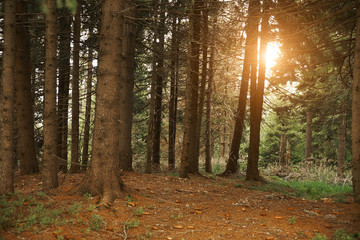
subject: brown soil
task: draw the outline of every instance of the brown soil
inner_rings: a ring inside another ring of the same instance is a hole
[[[83,174],[65,175],[59,176],[61,187],[41,198],[37,194],[41,189],[40,175],[20,176],[16,177],[16,190],[23,194],[36,196],[37,201],[42,201],[52,209],[69,209],[75,202],[80,203],[81,211],[76,214],[71,214],[66,211],[62,217],[67,222],[35,231],[33,227],[24,232],[17,233],[16,227],[9,228],[4,232],[0,232],[0,238],[7,239],[176,239],[224,239],[228,240],[243,239],[312,239],[316,233],[325,234],[330,240],[335,231],[342,228],[349,233],[360,233],[360,205],[353,202],[351,197],[340,203],[327,199],[315,201],[308,201],[276,193],[256,191],[247,189],[250,183],[243,182],[234,177],[211,179],[199,176],[193,176],[189,179],[182,179],[164,174],[151,175],[138,173],[124,173],[123,178],[126,186],[122,198],[116,200],[109,208],[101,209],[94,209],[99,197],[89,199],[83,196],[75,196],[69,194],[82,179]],[[99,230],[90,230],[89,225],[93,214],[99,215],[103,217],[102,225]]]

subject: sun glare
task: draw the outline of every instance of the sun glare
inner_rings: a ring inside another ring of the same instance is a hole
[[[268,42],[267,48],[266,59],[267,73],[269,74],[270,69],[276,65],[277,64],[277,60],[279,56],[280,52],[280,50],[279,46],[277,42],[270,42],[269,44]]]

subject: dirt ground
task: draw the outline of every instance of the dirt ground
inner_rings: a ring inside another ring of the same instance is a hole
[[[360,233],[360,205],[355,203],[350,195],[343,203],[336,202],[330,199],[324,199],[316,201],[309,201],[276,193],[249,190],[249,184],[255,184],[240,181],[238,177],[222,178],[224,177],[208,178],[197,176],[192,176],[188,179],[181,179],[165,173],[152,175],[126,172],[123,177],[126,186],[121,198],[117,199],[108,209],[95,209],[99,197],[68,195],[82,179],[82,174],[63,175],[59,176],[61,186],[53,192],[42,198],[49,207],[56,209],[67,209],[77,203],[80,210],[75,214],[65,213],[63,223],[35,231],[31,228],[19,234],[14,226],[0,233],[3,239],[166,239],[170,240],[193,239],[224,239],[228,240],[245,239],[312,239],[316,233],[325,234],[330,240],[336,230],[343,229],[348,233]],[[25,195],[35,195],[42,189],[40,175],[16,176],[16,190]],[[102,216],[99,229],[88,229],[93,214]]]

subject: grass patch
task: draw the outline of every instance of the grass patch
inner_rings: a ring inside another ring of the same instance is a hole
[[[344,200],[344,195],[352,193],[352,187],[347,185],[342,185],[330,184],[322,182],[316,181],[287,181],[280,179],[272,179],[275,180],[265,185],[257,186],[253,186],[249,187],[250,190],[254,190],[272,192],[278,192],[283,194],[288,195],[299,197],[310,200],[315,200],[323,198],[333,197],[340,201]]]

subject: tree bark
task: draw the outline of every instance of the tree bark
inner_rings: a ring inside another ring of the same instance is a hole
[[[16,98],[16,102],[17,148],[17,154],[20,164],[20,174],[26,174],[37,173],[39,170],[38,162],[36,157],[34,133],[34,117],[33,102],[31,86],[31,75],[30,52],[30,41],[28,28],[21,24],[28,21],[28,17],[26,16],[27,10],[27,3],[23,0],[17,0],[17,12],[21,15],[17,16],[18,24],[16,28],[16,57],[15,76]]]
[[[248,88],[250,73],[250,64],[256,61],[257,55],[256,56],[257,48],[257,40],[258,16],[259,12],[258,7],[258,0],[251,0],[249,4],[247,24],[245,29],[246,33],[245,53],[244,60],[243,69],[239,95],[237,111],[235,117],[235,125],[229,156],[227,163],[226,168],[223,174],[236,173],[238,169],[239,150],[244,127],[244,122],[246,110],[246,104],[247,100]]]
[[[68,148],[68,119],[69,97],[70,71],[71,41],[71,16],[69,10],[65,7],[59,10],[59,72],[58,76],[59,80],[58,91],[57,116],[57,148],[56,153],[59,158],[59,170],[64,173],[67,172]]]
[[[105,206],[111,202],[120,195],[123,184],[120,174],[119,163],[119,139],[118,135],[119,131],[120,108],[119,103],[120,83],[125,83],[121,76],[122,63],[121,59],[123,39],[121,30],[124,23],[122,14],[124,14],[124,0],[118,1],[106,0],[101,3],[101,18],[100,37],[98,75],[98,79],[96,97],[96,106],[94,132],[92,158],[90,167],[87,172],[82,183],[79,187],[80,192],[88,192],[94,195],[102,195],[100,204]]]
[[[156,24],[156,28],[157,34],[154,35],[158,37],[154,39],[155,43],[155,52],[154,56],[156,65],[154,66],[155,72],[153,72],[155,79],[155,93],[154,116],[153,133],[152,168],[156,171],[160,171],[160,147],[161,125],[162,103],[162,95],[164,75],[165,74],[164,67],[164,53],[165,15],[165,0],[160,0],[160,5],[159,12],[157,15],[159,18]]]
[[[57,61],[56,57],[57,45],[57,21],[56,0],[46,0],[48,11],[45,18],[46,29],[45,30],[45,49],[46,53],[45,64],[45,75],[44,98],[44,134],[43,157],[44,168],[43,173],[44,178],[43,185],[45,190],[46,190],[58,187],[58,176],[57,176],[59,164],[56,158],[57,129],[56,120],[56,73]]]
[[[339,142],[337,152],[337,174],[340,178],[344,177],[344,165],[346,154],[346,111],[347,113],[346,101],[344,101],[341,105],[340,123],[339,126]]]
[[[119,157],[120,169],[127,171],[133,171],[132,162],[132,142],[131,142],[134,99],[133,94],[134,83],[135,73],[135,62],[134,58],[135,52],[136,32],[136,26],[133,19],[135,19],[136,15],[136,10],[135,5],[125,1],[125,22],[122,34],[122,38],[124,39],[123,49],[123,53],[125,54],[122,58],[123,71],[121,72],[125,75],[123,77],[125,84],[121,84],[120,95],[120,134]]]
[[[80,17],[81,7],[81,0],[77,0],[77,7],[75,15],[73,37],[74,41],[73,42],[73,58],[72,81],[72,117],[71,140],[71,161],[70,172],[75,173],[80,171],[79,145],[79,113],[80,115],[79,108],[79,81],[80,61],[79,57],[80,47],[80,41],[81,21]]]
[[[172,171],[175,167],[175,153],[176,131],[177,105],[178,78],[178,70],[179,54],[178,31],[178,27],[177,23],[178,17],[175,9],[172,21],[172,32],[171,47],[170,80],[170,90],[169,113],[169,138],[168,161],[168,169]],[[176,1],[175,6],[178,5]]]
[[[312,136],[312,128],[311,130],[312,121],[313,115],[312,117],[312,112],[308,111],[307,113],[306,111],[306,134],[305,151],[305,159],[306,161],[310,161],[311,156],[311,152]]]
[[[184,124],[183,145],[181,157],[180,177],[184,178],[188,177],[188,173],[198,173],[198,159],[196,159],[196,142],[198,105],[199,71],[199,53],[200,31],[200,22],[201,6],[202,4],[200,0],[194,0],[191,6],[189,21],[190,26],[189,29],[189,47],[187,61],[187,74],[185,94],[185,105]]]
[[[83,150],[82,155],[82,169],[86,169],[87,167],[83,166],[88,164],[89,154],[90,131],[90,127],[91,107],[91,101],[92,103],[91,97],[92,87],[93,67],[93,63],[92,65],[93,57],[93,50],[92,46],[89,46],[88,52],[87,69],[86,91],[86,104],[84,128]],[[92,33],[92,29],[88,31],[91,36]]]
[[[279,158],[279,164],[281,168],[285,167],[286,165],[285,147],[286,147],[285,145],[285,141],[286,139],[285,134],[282,134],[280,140]]]
[[[217,20],[217,15],[215,15],[215,18],[213,22],[213,27],[211,43],[210,49],[209,70],[209,76],[207,84],[206,97],[206,126],[205,134],[206,132],[205,138],[206,136],[205,143],[205,170],[208,174],[212,172],[212,146],[211,123],[211,114],[212,92],[212,87],[214,79],[214,72],[215,50],[215,36],[217,32],[217,26],[216,28]]]
[[[251,75],[250,98],[250,137],[248,155],[248,161],[246,173],[246,180],[252,180],[259,181],[260,179],[259,171],[258,167],[259,157],[260,135],[262,115],[263,103],[264,88],[265,84],[266,62],[266,49],[268,40],[268,36],[269,26],[268,27],[269,16],[264,13],[268,8],[268,1],[264,1],[263,6],[263,14],[261,28],[260,50],[260,54],[259,73],[257,78],[257,61],[255,55],[251,64]],[[256,5],[260,5],[260,1],[257,1]]]
[[[0,104],[0,140],[1,144],[0,153],[0,195],[6,194],[10,192],[14,192],[14,163],[13,158],[14,142],[14,104],[15,82],[15,51],[16,45],[15,41],[16,37],[16,1],[10,0],[5,0],[4,5],[4,45],[2,64],[1,89]]]
[[[196,151],[195,155],[196,161],[199,161],[200,149],[200,140],[202,124],[202,120],[204,105],[205,94],[207,73],[208,43],[208,14],[209,10],[207,4],[203,2],[202,19],[202,35],[201,33],[202,41],[202,64],[201,77],[200,90],[199,101],[198,105],[199,105],[198,111],[197,124],[196,141],[196,145],[195,149]]]
[[[360,124],[359,126],[360,120],[360,4],[358,4],[357,9],[356,35],[354,65],[353,74],[352,99],[352,164],[353,166],[352,171],[353,179],[352,177],[353,186],[353,190],[354,198],[356,202],[360,202]]]

